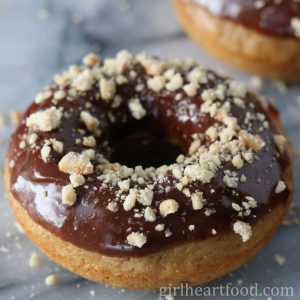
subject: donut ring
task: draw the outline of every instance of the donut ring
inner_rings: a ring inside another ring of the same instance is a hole
[[[244,71],[271,78],[295,81],[300,80],[300,3],[293,0],[276,1],[272,0],[260,1],[226,0],[217,0],[213,1],[203,0],[173,0],[173,2],[177,15],[181,23],[188,34],[208,52],[225,62]]]
[[[53,83],[43,90],[28,109],[10,142],[5,173],[10,202],[18,220],[31,240],[51,258],[68,269],[89,279],[118,287],[133,289],[155,289],[170,285],[176,286],[183,282],[194,285],[206,282],[232,271],[252,257],[266,242],[280,224],[290,205],[292,194],[292,179],[290,149],[283,132],[277,111],[261,97],[249,92],[243,85],[192,62],[175,59],[168,61],[142,55],[134,56],[126,51],[120,51],[114,59],[107,59],[102,62],[93,54],[86,56],[81,66],[72,66],[65,73],[55,76]],[[123,138],[123,128],[145,128],[157,136],[163,135],[181,145],[184,151],[173,164],[146,168],[139,166],[131,168],[109,160],[115,147],[114,140]]]

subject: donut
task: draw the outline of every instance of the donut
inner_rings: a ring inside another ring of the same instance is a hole
[[[292,181],[290,147],[282,127],[277,110],[262,97],[251,92],[242,84],[197,64],[191,60],[163,59],[142,54],[134,55],[124,49],[113,58],[103,60],[94,54],[87,55],[80,66],[73,65],[63,73],[55,76],[53,82],[40,92],[24,114],[20,123],[11,138],[7,156],[5,179],[11,205],[18,221],[30,239],[53,260],[68,269],[88,279],[116,287],[145,290],[154,290],[164,286],[178,286],[182,283],[193,285],[204,283],[234,270],[251,258],[270,238],[288,211],[292,196]]]
[[[188,34],[207,51],[226,63],[247,72],[254,73],[261,76],[276,79],[295,81],[300,80],[300,3],[296,0],[270,0],[254,1],[232,0],[173,0],[173,2],[177,15],[181,23]]]

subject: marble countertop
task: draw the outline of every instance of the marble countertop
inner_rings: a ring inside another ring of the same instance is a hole
[[[133,52],[145,52],[167,57],[194,57],[199,62],[226,72],[252,86],[254,81],[247,75],[226,67],[206,54],[187,38],[176,21],[170,2],[166,0],[94,0],[76,1],[68,0],[62,1],[40,0],[0,0],[0,112],[6,123],[0,127],[0,159],[3,167],[8,138],[15,127],[10,120],[10,111],[15,110],[22,111],[32,100],[37,92],[50,81],[54,73],[61,71],[71,63],[79,63],[83,55],[91,51],[99,51],[103,57],[112,56],[119,50],[125,48]],[[87,281],[67,271],[49,260],[19,231],[8,205],[3,184],[1,179],[0,190],[0,300],[41,299],[46,300],[59,299],[158,299],[159,294],[154,292],[131,292],[107,287]],[[300,226],[289,220],[300,216],[300,159],[295,157],[295,175],[296,191],[294,205],[286,225],[282,226],[264,249],[246,265],[233,273],[207,285],[209,288],[229,284],[241,287],[257,283],[259,288],[270,287],[293,287],[294,299],[300,299]],[[280,83],[264,82],[261,90],[280,108],[283,121],[290,139],[295,149],[300,146],[300,86],[285,86]],[[28,261],[33,250],[41,256],[41,265],[37,268],[30,268]],[[44,279],[50,274],[58,275],[59,281],[57,285],[50,287],[45,284]],[[273,257],[277,254],[284,256],[287,261],[280,266]],[[240,297],[235,299],[268,299],[268,296]],[[204,299],[204,297],[185,297],[191,299]],[[283,297],[273,297],[273,299],[288,299]],[[212,299],[222,299],[218,295]]]

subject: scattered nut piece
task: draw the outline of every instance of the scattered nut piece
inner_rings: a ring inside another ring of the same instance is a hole
[[[291,26],[293,30],[296,37],[300,38],[300,18],[296,17],[292,17],[294,18],[291,18]]]
[[[35,268],[39,266],[40,264],[40,257],[35,253],[37,252],[32,252],[29,260],[29,264],[31,268]]]
[[[240,155],[238,154],[234,156],[232,160],[232,164],[238,169],[241,169],[243,167],[244,163],[244,162]]]
[[[197,89],[198,91],[199,86],[196,82],[192,82],[183,86],[183,90],[185,91],[188,96],[192,97],[196,95],[197,93]]]
[[[171,91],[175,91],[181,88],[183,84],[183,80],[182,76],[179,73],[175,74],[175,75],[171,77],[170,81],[166,84],[166,88]]]
[[[85,125],[88,130],[92,132],[96,132],[99,125],[99,121],[96,117],[92,116],[90,112],[86,111],[82,111],[80,115],[80,118],[81,120]]]
[[[283,265],[284,265],[286,261],[286,257],[283,257],[285,256],[278,254],[276,254],[275,253],[274,258],[278,265],[282,266]]]
[[[79,174],[71,174],[69,178],[70,178],[70,181],[73,187],[76,188],[81,186],[85,184],[85,179],[83,175]]]
[[[245,130],[240,130],[239,133],[239,139],[241,139],[249,149],[254,149],[252,150],[257,151],[261,149],[265,144],[265,143],[261,138],[260,136],[251,134]]]
[[[84,137],[83,140],[83,145],[87,147],[91,147],[92,148],[96,146],[96,140],[94,136],[87,136],[89,137]]]
[[[130,179],[125,179],[127,180],[120,181],[118,184],[119,188],[123,191],[128,191],[130,187]]]
[[[57,90],[54,94],[53,96],[55,100],[61,100],[65,98],[67,94],[62,90]]]
[[[58,153],[62,153],[63,151],[64,146],[62,142],[60,141],[55,140],[57,139],[50,139],[50,144],[51,142],[54,151]]]
[[[129,108],[131,112],[133,118],[137,119],[138,120],[142,119],[146,114],[147,113],[145,109],[143,107],[139,99],[138,98],[134,98],[129,101]]]
[[[156,224],[155,230],[159,232],[163,231],[165,227],[165,225],[163,224],[158,224],[157,226]]]
[[[48,161],[50,157],[51,149],[49,145],[46,144],[42,147],[41,152],[41,157],[44,162],[47,163],[47,161]]]
[[[99,56],[93,53],[90,53],[88,54],[84,57],[82,61],[84,65],[89,66],[87,67],[92,67],[96,65],[97,64],[99,64],[100,60]]]
[[[153,198],[154,194],[153,191],[148,188],[144,188],[144,189],[139,191],[139,196],[137,200],[138,200],[138,202],[145,206],[150,206],[152,203]]]
[[[119,208],[118,209],[118,204],[115,202],[110,202],[106,207],[109,211],[113,212],[117,212]]]
[[[277,194],[280,193],[286,189],[286,185],[284,181],[280,180],[279,180],[275,189],[275,193]]]
[[[50,98],[52,96],[52,92],[48,90],[46,91],[44,91],[36,95],[35,99],[35,103],[38,104],[39,104]]]
[[[102,99],[106,101],[110,100],[115,96],[116,90],[116,85],[114,81],[115,80],[110,79],[108,80],[104,78],[101,78],[100,81],[100,92]]]
[[[71,174],[80,174],[85,175],[92,174],[94,170],[94,168],[88,157],[84,154],[80,154],[73,152],[69,152],[60,160],[59,165],[59,170],[64,173]]]
[[[234,232],[238,234],[242,237],[242,241],[245,242],[249,240],[252,234],[251,226],[249,224],[242,221],[236,221],[233,226],[233,228]]]
[[[72,85],[74,88],[81,92],[85,92],[90,91],[94,83],[94,79],[91,70],[87,69],[81,73],[80,72],[74,80],[73,79]]]
[[[165,86],[166,81],[164,77],[162,76],[155,76],[152,78],[148,79],[147,84],[148,88],[156,92],[158,92],[162,90]]]
[[[135,189],[130,189],[129,193],[126,197],[124,201],[123,206],[124,210],[127,211],[131,210],[135,205],[138,195],[138,191]]]
[[[62,192],[62,203],[66,205],[71,206],[76,202],[77,196],[75,191],[72,185],[73,184],[69,184],[69,185],[63,187]]]
[[[144,214],[145,220],[151,222],[155,222],[156,220],[156,216],[154,210],[150,207],[146,207]]]
[[[142,233],[137,232],[133,232],[127,236],[127,241],[129,245],[134,246],[140,248],[146,243],[147,239],[147,237]]]
[[[52,286],[57,284],[58,282],[58,277],[56,275],[50,274],[52,275],[48,275],[45,279],[45,284],[48,286]]]
[[[195,210],[199,210],[203,208],[203,193],[201,192],[197,192],[199,193],[193,193],[191,196],[193,209]]]
[[[62,112],[61,110],[56,108],[57,107],[52,107],[48,109],[46,109],[46,110],[33,113],[26,119],[26,126],[32,130],[35,131],[49,132],[59,127],[60,125],[61,120],[62,116]]]
[[[189,225],[188,228],[191,232],[192,231],[195,229],[195,225]]]
[[[159,206],[160,214],[164,217],[165,217],[170,214],[176,213],[177,212],[179,208],[179,204],[173,199],[169,199],[162,201]]]

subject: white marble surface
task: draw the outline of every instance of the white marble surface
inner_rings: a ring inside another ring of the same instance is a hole
[[[175,18],[168,0],[86,0],[82,1],[20,0],[0,0],[0,113],[6,115],[6,125],[0,128],[0,158],[3,167],[8,138],[13,129],[9,119],[9,112],[16,109],[22,111],[31,101],[38,90],[51,80],[53,74],[62,70],[71,63],[78,63],[83,55],[92,50],[100,49],[102,57],[112,55],[121,48],[126,48],[134,52],[145,51],[149,53],[169,57],[176,56],[181,57],[192,56],[202,63],[230,73],[230,74],[248,83],[250,77],[237,71],[228,68],[202,52],[181,30]],[[158,299],[158,293],[150,292],[129,292],[111,288],[89,282],[65,270],[47,259],[26,237],[17,230],[15,222],[6,200],[4,188],[1,181],[0,213],[0,299],[41,299],[45,300],[60,299]],[[210,287],[228,283],[239,286],[248,286],[257,282],[260,288],[290,286],[294,289],[294,299],[300,299],[300,227],[295,225],[282,226],[266,247],[253,259],[248,264],[232,274],[209,284]],[[270,98],[281,110],[283,121],[294,147],[300,147],[300,100],[296,98],[300,93],[300,87],[294,86],[282,93],[271,83],[266,82],[261,91]],[[293,212],[296,216],[300,217],[300,192],[299,185],[300,161],[295,159],[296,194]],[[32,250],[38,251],[42,259],[40,267],[33,269],[29,267],[28,262]],[[50,274],[56,274],[59,278],[59,283],[53,287],[46,286],[43,279]],[[274,259],[275,254],[285,255],[287,261],[283,266],[279,266]],[[236,299],[267,299],[267,296],[249,297],[236,297]],[[273,299],[283,299],[283,297],[273,297]],[[222,299],[219,295],[213,299]]]

